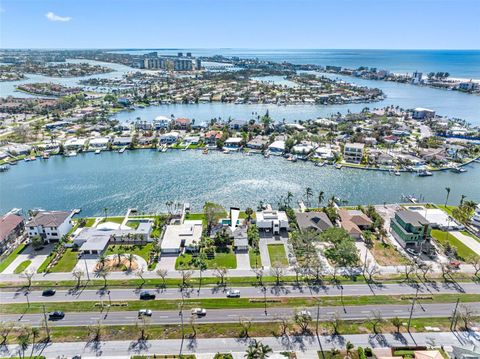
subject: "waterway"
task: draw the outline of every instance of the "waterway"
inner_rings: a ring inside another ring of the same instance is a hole
[[[468,173],[456,174],[449,172],[439,172],[430,177],[423,178],[407,173],[397,176],[382,172],[343,168],[339,171],[331,166],[317,167],[308,162],[289,162],[282,158],[273,157],[266,159],[259,155],[227,154],[212,152],[206,156],[199,151],[170,151],[164,154],[153,150],[135,150],[120,154],[116,152],[104,152],[99,155],[88,153],[69,158],[54,156],[49,159],[19,164],[6,172],[0,173],[0,213],[15,207],[27,210],[33,208],[58,209],[81,208],[84,215],[102,215],[104,206],[109,208],[109,213],[116,214],[124,213],[128,207],[136,207],[141,211],[155,212],[165,210],[165,202],[169,200],[191,203],[194,210],[199,210],[205,201],[215,201],[227,206],[256,207],[260,200],[276,205],[279,197],[291,191],[296,199],[301,199],[307,187],[312,187],[315,199],[319,191],[325,191],[325,199],[334,195],[353,204],[399,202],[402,194],[415,194],[433,202],[443,202],[445,197],[445,187],[451,187],[450,201],[457,204],[462,193],[472,200],[480,201],[480,164],[467,165]]]

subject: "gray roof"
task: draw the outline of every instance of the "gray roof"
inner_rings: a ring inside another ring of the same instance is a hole
[[[396,213],[397,216],[404,222],[412,225],[413,226],[417,227],[430,224],[430,223],[427,219],[417,212],[412,211],[408,210],[401,210]]]
[[[321,212],[305,212],[301,213],[295,213],[296,218],[298,226],[299,226],[300,230],[313,229],[320,230],[318,231],[323,231],[332,227],[333,225],[326,214],[327,213]]]
[[[39,226],[48,227],[57,227],[64,223],[67,218],[71,215],[71,212],[61,211],[41,211],[36,214],[32,219],[27,222],[26,226],[29,227]]]
[[[234,229],[233,233],[234,241],[234,246],[238,247],[239,246],[247,246],[248,244],[247,227],[245,226],[239,226]]]

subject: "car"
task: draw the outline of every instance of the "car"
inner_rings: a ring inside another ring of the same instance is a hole
[[[55,312],[49,313],[49,320],[60,320],[64,318],[65,314],[64,312],[60,311],[53,311]]]
[[[46,289],[42,292],[42,296],[51,296],[55,295],[56,291],[55,290],[50,288],[51,289]]]
[[[138,317],[147,316],[151,317],[152,315],[152,311],[149,309],[140,309],[138,312]]]
[[[407,247],[406,252],[413,256],[418,256],[419,254],[419,252],[418,252],[413,249],[409,248],[408,249]]]
[[[156,298],[156,295],[153,293],[146,291],[142,291],[140,294],[140,299],[143,300],[151,300]]]
[[[206,314],[206,309],[202,308],[194,308],[191,310],[191,314],[194,315],[201,316],[205,316]]]
[[[236,290],[231,289],[233,290],[228,290],[227,293],[227,297],[230,298],[239,298],[240,296],[240,290],[238,290],[234,289]]]

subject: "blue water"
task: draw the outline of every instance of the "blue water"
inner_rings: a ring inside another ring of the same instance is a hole
[[[255,208],[261,200],[276,205],[279,197],[291,191],[297,201],[301,199],[307,187],[311,187],[316,195],[320,191],[325,191],[325,199],[335,195],[351,204],[398,202],[402,194],[422,194],[427,201],[444,202],[446,186],[451,188],[450,203],[457,203],[463,193],[471,200],[480,201],[480,164],[467,165],[468,173],[456,174],[449,172],[436,173],[431,177],[420,178],[412,174],[392,175],[384,172],[347,169],[336,170],[332,166],[316,167],[311,163],[298,161],[294,163],[275,157],[265,159],[261,156],[247,156],[240,154],[226,154],[214,152],[204,156],[201,151],[170,151],[164,154],[153,150],[136,150],[123,153],[112,152],[81,154],[76,157],[53,156],[49,159],[19,164],[8,171],[0,174],[0,213],[15,207],[26,209],[32,208],[65,209],[82,208],[84,215],[101,215],[104,207],[109,208],[109,213],[122,214],[130,207],[136,207],[141,211],[155,212],[165,210],[166,201],[190,202],[195,210],[199,210],[206,201],[218,202],[224,205],[244,208],[250,206]]]
[[[273,50],[251,49],[155,49],[151,50],[140,50],[120,51],[127,53],[144,53],[156,50],[159,54],[174,55],[178,52],[192,52],[192,56],[210,56],[214,55],[235,56],[242,58],[255,58],[272,61],[281,62],[285,61],[296,64],[333,65],[352,68],[363,66],[374,67],[402,73],[417,71],[425,72],[449,72],[452,77],[480,79],[480,50],[389,50],[321,49],[301,50],[277,49]]]

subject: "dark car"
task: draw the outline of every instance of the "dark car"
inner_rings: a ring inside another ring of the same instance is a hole
[[[144,291],[140,293],[140,299],[145,300],[150,300],[155,299],[156,295],[153,293],[146,291]]]
[[[47,289],[42,292],[42,296],[51,296],[55,295],[56,291],[53,289]]]
[[[63,319],[65,315],[64,312],[60,311],[56,311],[49,314],[49,320],[59,320]]]

